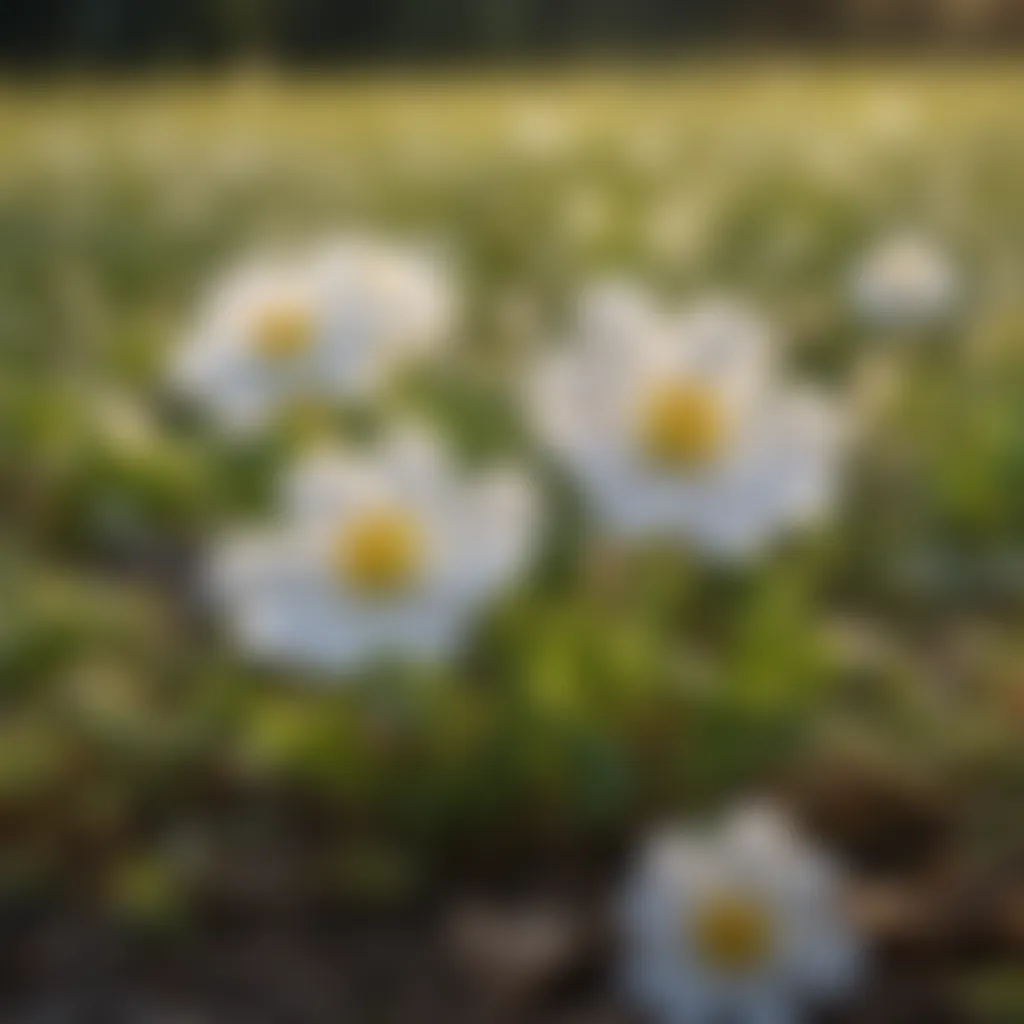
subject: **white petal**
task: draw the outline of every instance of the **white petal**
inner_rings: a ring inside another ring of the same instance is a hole
[[[783,992],[774,990],[772,986],[766,986],[762,989],[754,990],[743,998],[734,1000],[732,1020],[739,1024],[803,1024],[807,1017],[797,1004]]]
[[[336,615],[330,603],[313,594],[306,595],[261,593],[241,601],[235,608],[234,622],[240,641],[247,651],[258,658],[272,662],[322,669],[344,668],[358,659],[364,641],[357,631],[348,628],[345,619]]]
[[[381,651],[400,657],[414,657],[419,660],[430,661],[448,659],[456,654],[462,642],[466,623],[466,611],[456,606],[436,599],[425,603],[412,614],[408,615],[389,632],[381,644]]]
[[[304,457],[285,478],[283,486],[283,504],[285,514],[290,521],[309,524],[340,522],[342,517],[383,499],[387,489],[386,482],[372,461],[360,453],[332,447],[321,449]]]
[[[747,403],[765,386],[773,370],[774,358],[774,343],[767,326],[754,313],[738,303],[724,299],[707,299],[687,310],[674,322],[673,335],[680,368],[689,374],[725,390],[736,402]]]
[[[610,279],[598,283],[584,292],[579,302],[576,317],[577,328],[580,336],[592,340],[609,356],[618,350],[628,349],[633,340],[659,331],[662,326],[660,315],[649,294],[636,283],[620,279]]]
[[[799,392],[762,410],[752,431],[733,459],[708,480],[702,501],[694,503],[683,528],[710,552],[731,558],[753,555],[779,533],[807,524],[823,516],[833,501],[839,478],[840,442],[837,417],[821,400]]]
[[[324,248],[315,261],[318,287],[328,300],[332,332],[364,346],[370,345],[376,353],[391,361],[403,352],[418,353],[434,347],[450,335],[455,325],[457,302],[448,268],[424,250],[366,238],[353,238]]]
[[[650,1014],[653,1024],[715,1024],[720,1007],[712,989],[703,982],[699,974],[687,970],[673,958],[668,951],[639,950],[630,953],[620,973],[620,985],[631,1000]]]
[[[685,930],[687,917],[692,914],[700,899],[719,879],[720,873],[714,844],[702,836],[690,833],[668,832],[648,840],[622,896],[620,915],[623,929],[635,944],[670,949],[677,958],[680,952],[680,937]]]
[[[289,574],[292,568],[284,538],[279,532],[264,530],[229,536],[213,545],[207,576],[207,583],[211,593],[218,598],[231,599],[232,596],[250,593],[255,589],[274,584]]]
[[[412,496],[420,493],[430,498],[440,490],[448,490],[453,483],[453,472],[452,467],[437,437],[414,423],[404,423],[393,427],[381,452],[382,472],[387,473],[402,491]]]
[[[599,371],[594,371],[589,362],[576,348],[554,354],[544,361],[532,379],[528,399],[534,421],[547,444],[559,455],[570,460],[601,458],[609,449],[621,447],[620,418],[612,413],[622,402],[623,374],[614,372],[609,366],[601,366]]]
[[[762,853],[794,850],[798,841],[797,831],[781,806],[765,801],[743,805],[732,812],[723,824],[722,836],[729,844],[751,850],[755,856]]]
[[[538,504],[536,490],[529,479],[519,471],[508,469],[503,471],[492,471],[482,478],[469,484],[448,506],[444,527],[447,547],[447,564],[442,570],[443,579],[438,584],[448,593],[461,595],[463,600],[476,600],[513,581],[526,566],[533,550],[537,534]]]
[[[841,997],[851,992],[865,973],[865,952],[848,923],[839,918],[807,931],[797,959],[790,967],[790,974],[795,985],[799,985],[801,992],[816,1000],[827,1000]]]

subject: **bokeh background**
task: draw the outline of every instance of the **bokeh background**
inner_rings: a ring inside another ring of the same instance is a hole
[[[1012,59],[1024,30],[1024,6],[1015,0],[933,2],[394,0],[380,3],[6,0],[0,53],[0,591],[0,1015],[6,1021],[632,1021],[614,991],[605,906],[630,848],[654,821],[692,818],[761,791],[781,796],[854,871],[856,912],[877,956],[871,983],[836,1020],[999,1023],[1024,1020],[1024,676],[1024,194],[1024,78]],[[377,672],[336,687],[254,668],[225,641],[194,588],[206,541],[224,525],[268,510],[274,474],[315,430],[345,435],[373,428],[364,411],[288,428],[259,442],[226,441],[166,393],[165,365],[206,285],[228,263],[268,242],[300,241],[356,225],[429,238],[455,255],[470,303],[457,355],[410,382],[398,400],[430,420],[466,457],[536,456],[513,393],[523,363],[557,333],[579,288],[606,272],[629,273],[676,299],[723,287],[755,302],[776,325],[794,369],[851,395],[865,422],[848,489],[833,523],[738,573],[674,551],[593,546],[563,481],[550,479],[557,519],[540,565],[451,669]],[[880,237],[908,227],[935,238],[957,263],[968,299],[956,315],[910,340],[868,329],[851,310],[844,285],[853,262]]]
[[[156,0],[142,5],[128,0],[8,0],[1,51],[6,60],[28,66],[58,67],[70,61],[92,65],[137,67],[160,63],[215,63],[254,53],[270,54],[293,64],[391,60],[471,60],[479,63],[501,59],[582,54],[667,53],[708,44],[728,47],[761,42],[834,47],[896,45],[902,50],[1011,48],[1024,32],[1024,13],[1018,0],[652,0],[570,0],[556,5],[528,0],[386,0],[368,6],[324,0]]]

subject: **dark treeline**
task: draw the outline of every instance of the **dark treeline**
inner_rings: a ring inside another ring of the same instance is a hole
[[[64,64],[109,67],[159,63],[216,63],[255,52],[296,63],[393,59],[442,60],[535,57],[566,54],[647,52],[711,42],[786,41],[821,44],[872,41],[918,44],[945,43],[990,45],[1024,37],[1024,0],[0,0],[0,62],[32,68]]]

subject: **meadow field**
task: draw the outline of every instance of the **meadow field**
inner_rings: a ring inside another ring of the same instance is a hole
[[[168,1005],[203,1021],[497,1021],[488,971],[469,956],[484,1008],[454,1010],[429,967],[457,946],[459,908],[533,894],[577,940],[565,959],[510,987],[508,1021],[632,1021],[613,992],[601,910],[636,844],[657,823],[698,821],[758,794],[782,800],[853,874],[851,901],[874,967],[843,1020],[1004,1023],[1024,1019],[1024,129],[1024,73],[1009,67],[711,65],[676,71],[282,80],[261,73],[207,81],[9,83],[0,92],[0,923],[17,952],[2,973],[10,1020],[158,1020]],[[847,460],[829,514],[747,558],[722,560],[662,538],[608,538],[562,463],[537,435],[522,394],[530,369],[567,336],[582,292],[611,277],[633,281],[668,305],[723,294],[758,311],[786,374],[814,384],[850,425]],[[508,460],[525,467],[542,498],[535,557],[451,658],[377,658],[356,669],[260,662],[234,640],[201,584],[211,545],[239,524],[272,519],[280,473],[300,454],[330,440],[359,446],[399,415],[426,423],[468,467]],[[372,401],[295,403],[269,431],[224,432],[169,384],[169,366],[211,286],[250,254],[327,242],[357,231],[417,241],[436,253],[460,285],[460,315],[448,348]],[[925,240],[954,268],[956,301],[921,323],[867,316],[851,294],[851,274],[878,243],[906,233]],[[264,943],[227,966],[225,929]],[[355,935],[380,937],[389,985],[367,980],[379,966]],[[67,938],[76,955],[53,953],[52,930]],[[100,968],[81,950],[112,947]]]

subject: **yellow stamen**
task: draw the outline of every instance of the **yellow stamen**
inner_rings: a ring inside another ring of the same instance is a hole
[[[771,953],[774,939],[771,919],[767,909],[756,901],[742,896],[725,895],[709,900],[699,911],[691,926],[693,946],[703,961],[714,968],[724,972],[738,974],[751,971],[763,965]]]
[[[261,311],[254,326],[255,345],[260,355],[271,360],[281,360],[295,357],[308,349],[312,342],[314,333],[313,319],[309,310],[300,303],[287,303],[283,302],[269,306]]]
[[[641,414],[640,439],[644,451],[653,461],[672,468],[696,467],[712,462],[719,454],[726,439],[727,426],[725,414],[720,398],[706,387],[686,382],[672,382],[660,386],[650,397]]]
[[[388,596],[403,592],[411,587],[422,569],[424,556],[424,540],[419,522],[407,514],[392,510],[380,510],[362,515],[344,526],[336,540],[334,552],[335,566],[340,577],[355,590],[370,596]]]

